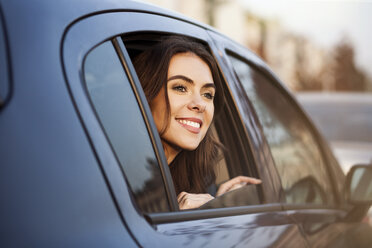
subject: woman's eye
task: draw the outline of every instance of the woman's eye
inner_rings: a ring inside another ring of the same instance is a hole
[[[214,97],[215,96],[211,93],[205,93],[203,94],[205,98],[206,97],[208,99],[212,100]]]
[[[187,88],[181,85],[176,85],[178,86],[174,86],[173,89],[180,92],[186,92],[187,89],[185,89]]]

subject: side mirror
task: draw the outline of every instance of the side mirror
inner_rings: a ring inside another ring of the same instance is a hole
[[[348,202],[354,205],[359,205],[372,204],[372,165],[354,165],[350,170],[347,175],[345,188],[346,198]]]

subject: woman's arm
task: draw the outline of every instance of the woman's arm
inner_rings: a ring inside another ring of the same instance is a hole
[[[181,192],[178,196],[177,198],[179,206],[181,210],[197,208],[201,206],[211,200],[215,198],[209,194],[196,194],[184,192]],[[244,186],[248,184],[260,184],[261,180],[254,178],[243,176],[238,176],[234,178],[233,178],[222,184],[221,185],[218,190],[216,195],[217,197],[223,195],[223,194],[234,190]]]
[[[197,208],[209,201],[215,198],[209,194],[196,194],[184,192],[181,192],[178,196],[177,198],[179,206],[179,207],[181,210]]]

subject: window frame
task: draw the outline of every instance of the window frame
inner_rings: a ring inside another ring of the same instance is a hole
[[[341,194],[342,194],[337,186],[337,179],[335,176],[335,171],[334,167],[337,166],[333,157],[329,155],[329,149],[326,144],[326,143],[312,121],[306,114],[300,106],[293,95],[289,90],[272,71],[272,70],[262,63],[257,63],[258,58],[252,59],[253,56],[248,56],[246,57],[236,53],[233,49],[226,48],[226,54],[240,60],[245,63],[268,80],[269,82],[278,93],[284,97],[298,114],[302,117],[307,128],[313,137],[316,145],[318,146],[321,155],[324,162],[330,188],[333,195],[333,202],[330,204],[321,205],[301,204],[294,204],[286,203],[283,196],[283,204],[284,208],[289,210],[298,209],[339,208],[339,203],[343,202]],[[262,126],[254,110],[254,116],[261,130],[260,132],[264,141],[269,149],[270,150],[270,147],[263,132]],[[231,62],[228,58],[228,62],[231,70],[234,70]],[[275,166],[275,173],[280,179],[280,176]],[[241,84],[240,80],[234,75],[235,80],[240,84]],[[270,154],[273,164],[275,165],[275,160],[274,160],[270,151]],[[280,181],[281,192],[285,192]]]
[[[67,86],[83,128],[94,152],[121,218],[126,227],[143,246],[152,246],[161,240],[170,238],[155,231],[156,224],[193,220],[203,221],[205,219],[252,213],[283,211],[281,204],[277,202],[268,202],[264,204],[249,206],[203,210],[181,211],[145,215],[139,212],[132,203],[131,196],[127,185],[121,173],[120,167],[96,117],[92,106],[89,101],[89,97],[83,86],[84,78],[82,73],[83,59],[94,47],[108,40],[116,39],[120,48],[120,42],[116,37],[140,31],[170,33],[190,36],[206,42],[210,47],[214,56],[218,57],[214,42],[206,29],[196,25],[174,18],[153,13],[137,11],[116,11],[112,12],[103,12],[79,18],[68,26],[64,34],[61,44],[61,60]],[[129,61],[123,49],[120,49],[128,69],[130,80],[138,86],[139,82]],[[236,119],[246,132],[243,138],[250,143],[250,137],[240,117]],[[272,193],[275,189],[268,183],[263,193]],[[148,241],[148,236],[151,232],[158,236],[159,240]],[[157,134],[153,131],[155,137],[159,142],[155,145],[160,149],[161,144]],[[261,176],[267,178],[269,174],[265,170]],[[222,67],[220,58],[216,58],[217,64]],[[148,110],[146,116],[150,112],[147,103],[142,102]],[[231,107],[239,114],[239,110],[235,105]],[[220,68],[223,78],[226,70]],[[137,23],[132,23],[133,19],[141,20]],[[138,87],[138,92],[143,92]],[[127,27],[124,23],[130,23]],[[230,81],[226,77],[224,81]],[[144,94],[140,100],[144,100]],[[251,149],[250,146],[243,149]],[[233,98],[237,96],[230,94]],[[91,30],[93,25],[95,29]]]

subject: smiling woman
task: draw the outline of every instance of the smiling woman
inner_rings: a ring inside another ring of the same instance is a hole
[[[223,99],[220,76],[215,62],[212,56],[202,44],[183,37],[173,36],[167,38],[141,54],[133,61],[151,109],[156,126],[159,133],[178,197],[178,201],[181,209],[186,209],[199,207],[215,197],[207,193],[209,187],[215,180],[214,168],[221,156],[222,146],[213,135],[210,128],[215,116],[223,106]],[[258,184],[260,180],[240,176],[223,183],[217,192],[218,196],[247,183]]]
[[[170,117],[169,123],[167,123],[164,117],[164,108],[165,104],[164,91],[163,87],[158,95],[154,98],[150,105],[158,130],[164,130],[162,135],[164,148],[168,162],[172,162],[175,157],[182,148],[186,150],[195,150],[206,135],[213,118],[214,110],[213,98],[215,94],[215,88],[210,70],[207,64],[199,57],[192,53],[181,53],[174,55],[170,61],[168,72],[167,89],[169,102],[171,106]]]

